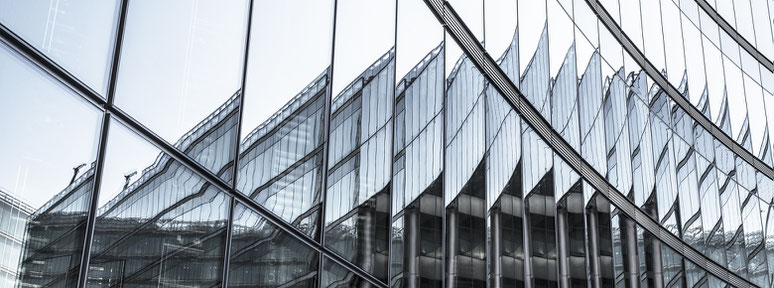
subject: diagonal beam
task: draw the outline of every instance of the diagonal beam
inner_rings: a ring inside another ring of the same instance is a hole
[[[574,150],[551,126],[527,100],[524,96],[508,78],[463,22],[448,2],[441,0],[424,0],[427,5],[451,36],[497,90],[517,112],[540,136],[552,149],[591,185],[609,200],[626,215],[671,248],[706,271],[736,287],[758,287],[723,267],[710,259],[661,226],[645,212],[640,209],[613,186]]]

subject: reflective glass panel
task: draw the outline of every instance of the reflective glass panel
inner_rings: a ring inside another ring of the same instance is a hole
[[[89,272],[87,281],[90,286],[107,287],[118,285],[141,286],[182,286],[199,285],[208,286],[219,285],[222,278],[227,222],[230,199],[225,193],[184,166],[145,141],[116,121],[110,128],[91,251]]]
[[[254,1],[247,73],[246,90],[239,155],[236,189],[255,200],[261,205],[311,236],[317,236],[323,178],[323,149],[327,101],[330,87],[330,73],[333,1],[329,0],[285,1],[260,0]],[[277,57],[287,54],[291,57]]]
[[[53,60],[100,94],[105,95],[108,84],[108,76],[111,65],[116,32],[117,14],[120,1],[112,0],[62,1],[58,0],[28,1],[2,0],[0,4],[0,23],[10,29],[44,54]]]
[[[16,281],[13,286],[77,286],[88,209],[93,189],[97,142],[101,119],[99,111],[65,86],[35,67],[4,45],[0,44],[0,124],[0,134],[4,140],[0,146],[0,207],[0,240],[3,253],[0,269],[8,271]]]
[[[228,287],[316,287],[317,281],[318,253],[298,240],[284,232],[257,213],[238,203],[233,213],[233,220]]]
[[[247,0],[225,2],[193,1],[174,2],[158,1],[132,1],[128,4],[122,50],[114,101],[119,108],[127,112],[163,138],[226,180],[230,179],[230,169],[224,169],[233,160],[237,108],[239,104],[247,14]]]
[[[377,1],[339,0],[336,5],[336,31],[335,35],[333,73],[327,169],[327,189],[325,201],[325,245],[348,260],[385,282],[388,276],[388,263],[392,167],[390,159],[392,149],[395,70],[395,1]]]

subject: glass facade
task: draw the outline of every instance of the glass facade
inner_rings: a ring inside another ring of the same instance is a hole
[[[760,287],[774,287],[774,119],[774,6],[763,0],[453,0],[320,0],[274,1],[265,0],[160,2],[127,0],[0,2],[0,150],[0,287]]]

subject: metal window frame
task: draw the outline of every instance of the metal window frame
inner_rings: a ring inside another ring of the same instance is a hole
[[[539,113],[509,79],[483,47],[475,38],[471,32],[448,2],[444,0],[423,0],[457,43],[490,82],[505,98],[518,114],[553,150],[558,155],[584,179],[623,213],[678,253],[706,271],[736,287],[757,287],[752,283],[713,261],[692,247],[670,232],[633,203],[620,192],[601,175],[565,141]]]

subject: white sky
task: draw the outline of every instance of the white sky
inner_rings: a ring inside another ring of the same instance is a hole
[[[239,89],[241,84],[247,12],[247,0],[233,1],[131,1],[129,5],[116,91],[116,104],[172,144],[223,103]]]
[[[248,133],[267,119],[304,88],[328,67],[331,60],[331,43],[333,0],[326,0],[269,1],[255,1],[252,22],[250,52],[249,56],[241,137],[246,137]],[[271,44],[265,42],[271,40]]]
[[[101,119],[101,112],[50,78],[15,55],[4,45],[0,44],[0,114],[0,134],[3,139],[0,144],[0,188],[21,199],[35,208],[39,207],[68,185],[73,173],[72,168],[84,163],[88,166],[80,171],[85,171],[94,160]]]
[[[337,4],[336,29],[334,48],[335,53],[334,60],[334,77],[332,85],[334,98],[356,77],[394,46],[395,36],[395,1],[338,0]]]

